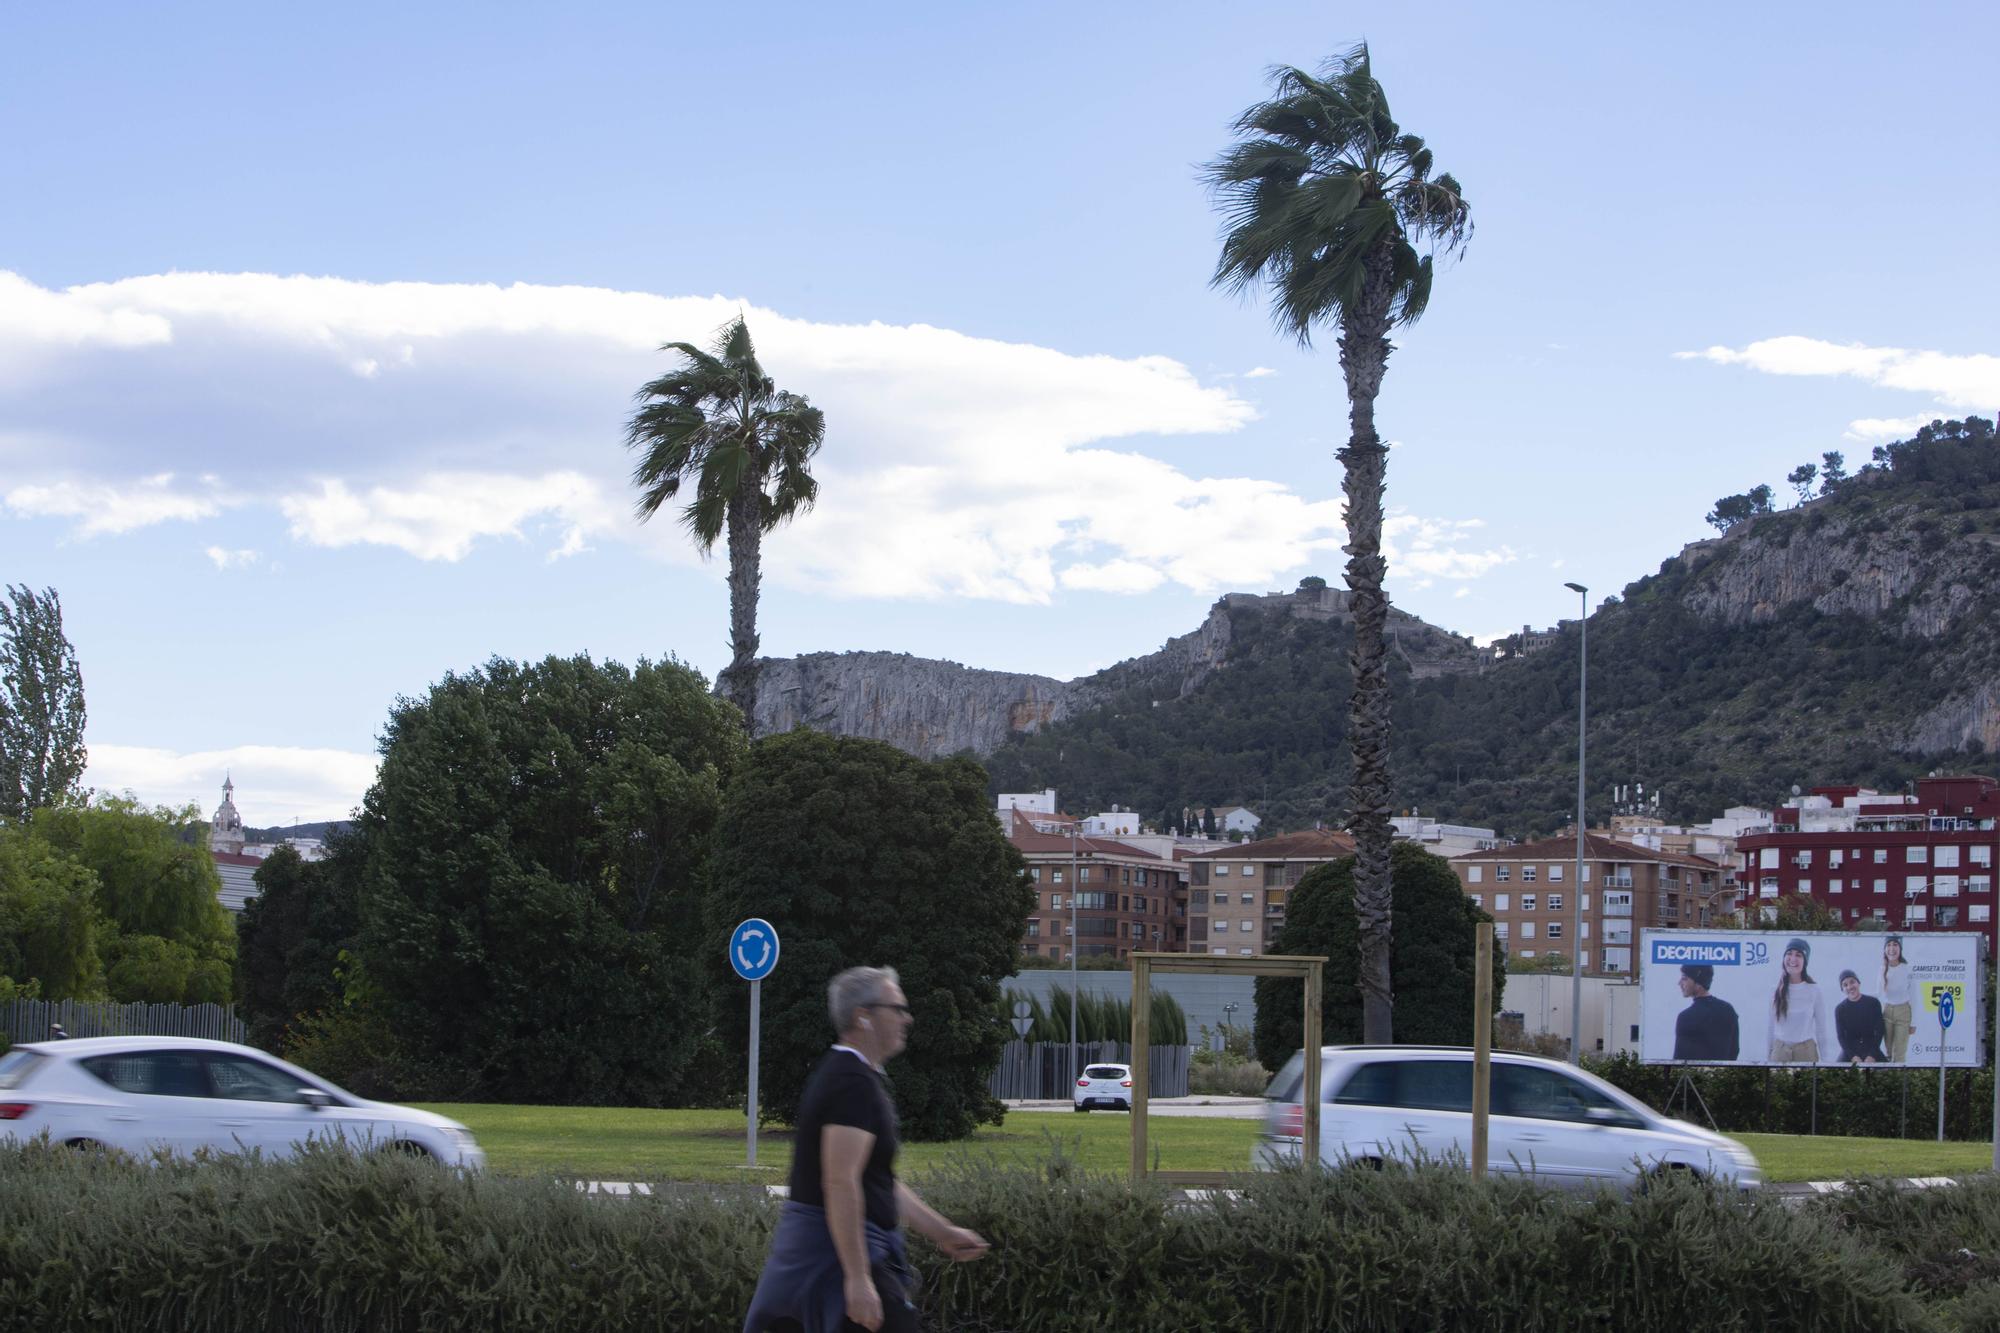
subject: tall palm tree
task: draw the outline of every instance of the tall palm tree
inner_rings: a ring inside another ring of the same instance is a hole
[[[640,405],[627,425],[627,445],[640,454],[632,478],[640,492],[637,513],[644,522],[691,484],[693,498],[682,506],[679,518],[705,556],[726,532],[729,567],[731,661],[717,681],[724,695],[742,709],[747,727],[754,722],[762,536],[814,503],[818,487],[808,468],[824,437],[824,416],[805,397],[778,389],[759,363],[745,320],[739,317],[720,330],[712,351],[683,342],[666,343],[661,350],[679,354],[680,365],[642,387],[635,396]]]
[[[1391,349],[1388,332],[1421,316],[1431,292],[1434,255],[1456,252],[1471,235],[1469,211],[1458,184],[1448,173],[1432,177],[1432,155],[1418,136],[1404,134],[1393,119],[1364,43],[1312,74],[1288,66],[1274,69],[1272,97],[1248,109],[1232,127],[1237,141],[1205,171],[1227,221],[1214,284],[1236,292],[1267,288],[1278,327],[1309,347],[1315,327],[1336,329],[1349,409],[1350,440],[1339,452],[1346,500],[1346,576],[1355,631],[1349,733],[1353,764],[1349,826],[1357,841],[1356,889],[1364,1041],[1392,1040],[1390,844],[1390,704],[1385,635],[1387,612],[1381,533],[1387,450],[1375,428],[1374,407]]]

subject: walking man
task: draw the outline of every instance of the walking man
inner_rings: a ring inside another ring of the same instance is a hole
[[[829,983],[829,1013],[839,1040],[816,1065],[800,1101],[789,1192],[743,1333],[833,1333],[856,1328],[897,1333],[918,1329],[913,1283],[900,1224],[905,1219],[955,1262],[976,1260],[987,1252],[987,1241],[938,1214],[894,1174],[899,1123],[882,1066],[904,1048],[913,1019],[894,969],[861,967],[842,972]]]

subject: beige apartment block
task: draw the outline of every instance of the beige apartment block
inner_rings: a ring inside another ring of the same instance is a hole
[[[1265,953],[1272,937],[1284,923],[1288,893],[1309,870],[1353,854],[1355,844],[1350,834],[1329,830],[1311,830],[1182,855],[1187,872],[1187,951],[1227,956],[1256,956]]]

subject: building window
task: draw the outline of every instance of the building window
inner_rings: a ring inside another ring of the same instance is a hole
[[[1547,922],[1546,937],[1553,942],[1562,938],[1564,926],[1562,922],[1556,921]]]
[[[1519,951],[1519,956],[1524,959],[1531,958],[1536,956],[1536,951],[1531,949],[1524,949]]]
[[[1909,923],[1924,923],[1928,916],[1928,910],[1925,904],[1911,904],[1906,906],[1904,916],[1905,921]]]
[[[1968,848],[1970,864],[1974,866],[1991,866],[1992,847],[1983,845],[1976,845]]]
[[[1591,935],[1591,922],[1587,920],[1581,923],[1580,940],[1588,940]]]
[[[1929,848],[1924,845],[1911,845],[1906,848],[1906,864],[1916,864],[1927,863]]]
[[[1496,939],[1505,940],[1509,938],[1510,934],[1510,923],[1504,922],[1495,922],[1494,929],[1494,934]]]
[[[1471,899],[1474,906],[1483,909],[1484,907],[1484,894],[1472,894]]]
[[[1536,937],[1537,923],[1533,921],[1523,922],[1523,939],[1532,939]]]
[[[1496,894],[1494,899],[1495,907],[1494,911],[1501,912],[1509,911],[1510,906],[1510,895],[1503,893],[1501,894]]]
[[[1564,907],[1564,894],[1551,893],[1547,897],[1547,906],[1550,911],[1561,911]]]
[[[1467,867],[1467,883],[1472,884],[1481,884],[1483,880],[1483,867],[1475,864]]]
[[[1041,879],[1041,871],[1040,867],[1030,867],[1030,876],[1032,881],[1039,883]]]
[[[1051,873],[1051,882],[1055,884],[1060,884],[1064,883],[1064,871],[1060,869],[1054,869]]]
[[[1886,893],[1887,883],[1886,879],[1882,878],[1877,878],[1873,880],[1872,891],[1876,894],[1882,894]]]
[[[1939,875],[1934,878],[1933,891],[1935,897],[1957,897],[1959,893],[1959,877],[1955,875]]]
[[[1885,921],[1887,917],[1887,912],[1885,908],[1878,907],[1873,909],[1870,914],[1873,919],[1879,921]]]
[[[1231,868],[1227,865],[1216,865],[1213,872],[1219,877],[1225,877],[1229,875]]]
[[[1959,909],[1955,906],[1942,906],[1937,909],[1935,925],[1943,930],[1955,927],[1958,923],[1958,915]]]
[[[1254,955],[1254,950],[1248,947],[1239,949],[1239,955]]]
[[[1230,929],[1230,922],[1226,919],[1216,919],[1213,923],[1213,928],[1216,934],[1222,934],[1227,933]]]
[[[1241,895],[1242,904],[1246,906],[1254,906],[1256,901],[1256,895],[1250,892],[1246,892]]]
[[[1501,864],[1496,866],[1496,881],[1500,883],[1506,883],[1510,882],[1511,874],[1511,867],[1506,864]]]
[[[1941,845],[1936,848],[1932,863],[1934,868],[1957,868],[1960,863],[1960,848],[1956,845]]]
[[[1564,879],[1564,867],[1560,865],[1550,865],[1547,870],[1547,881],[1551,884],[1563,883]]]
[[[1967,877],[1967,892],[1973,894],[1984,894],[1991,891],[1991,875],[1974,874]]]
[[[1587,883],[1591,882],[1591,867],[1587,862],[1581,866],[1579,883]]]
[[[1027,923],[1027,934],[1030,939],[1037,938],[1041,935],[1041,921],[1038,919],[1030,919]]]
[[[1987,904],[1971,904],[1968,908],[1968,922],[1973,923],[1988,923],[1990,919],[1991,906]]]
[[[1255,921],[1252,919],[1246,919],[1240,922],[1240,931],[1247,933],[1255,930]]]
[[[1758,868],[1763,869],[1770,869],[1778,867],[1779,851],[1774,847],[1766,847],[1759,849]]]
[[[1794,854],[1793,863],[1796,868],[1805,869],[1810,867],[1812,863],[1812,854],[1810,849],[1801,849]]]
[[[1872,864],[1885,864],[1888,858],[1887,849],[1883,848],[1874,848],[1872,855]]]
[[[1050,893],[1050,908],[1060,910],[1063,906],[1063,899],[1064,895],[1060,893]]]
[[[1522,869],[1521,882],[1524,884],[1535,883],[1537,875],[1536,867],[1529,865],[1524,865]]]
[[[1538,895],[1525,893],[1520,896],[1520,907],[1522,911],[1537,911]]]
[[[1191,906],[1196,909],[1206,911],[1209,904],[1209,893],[1205,890],[1191,890]]]
[[[1831,894],[1839,894],[1843,892],[1843,882],[1837,878],[1827,882],[1825,887],[1827,892]]]
[[[1079,868],[1078,875],[1078,883],[1081,884],[1090,882],[1091,870],[1089,866]]]
[[[1210,950],[1213,955],[1221,955],[1226,956],[1228,952],[1227,947],[1215,947]]]
[[[1843,852],[1838,849],[1833,849],[1828,851],[1828,860],[1829,868],[1837,869],[1841,867],[1843,863]]]
[[[1591,895],[1586,892],[1584,893],[1579,893],[1579,902],[1581,909],[1585,912],[1591,911]]]
[[[1918,895],[1924,892],[1928,883],[1926,876],[1906,876],[1905,892],[1906,896]]]

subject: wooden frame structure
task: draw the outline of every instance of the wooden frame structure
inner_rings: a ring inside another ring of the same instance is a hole
[[[1168,1183],[1196,1187],[1220,1185],[1227,1171],[1149,1171],[1147,1163],[1151,978],[1154,971],[1201,974],[1298,977],[1304,980],[1302,1116],[1302,1163],[1319,1162],[1323,968],[1327,958],[1307,955],[1268,955],[1234,958],[1186,953],[1134,952],[1129,956],[1133,980],[1132,1037],[1131,1176],[1136,1181],[1151,1175]]]

